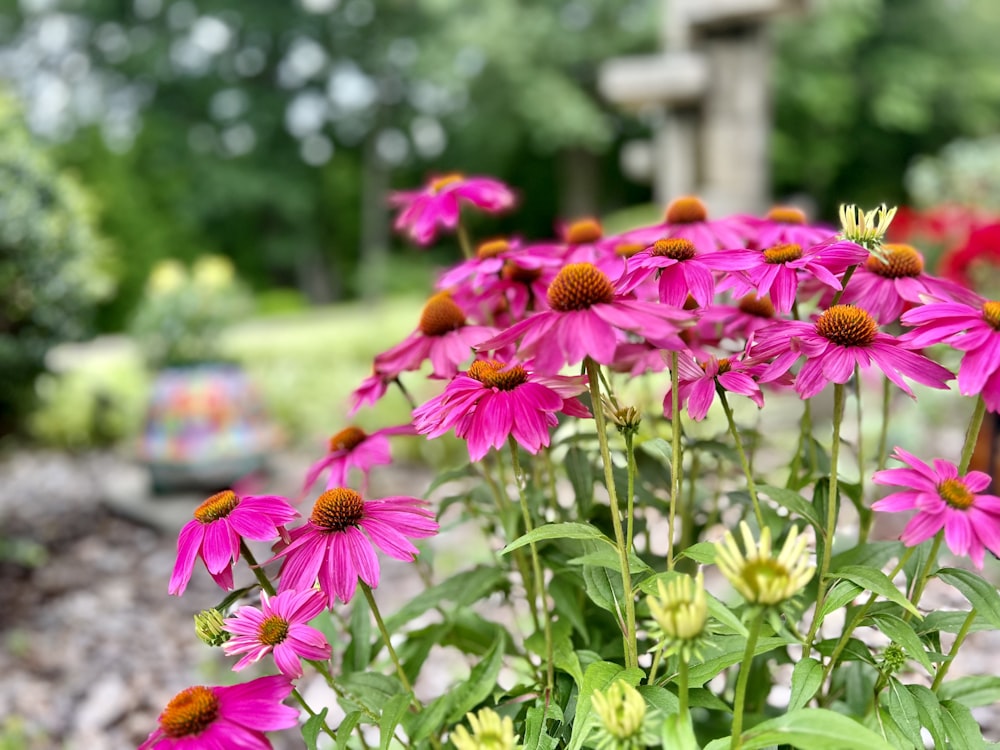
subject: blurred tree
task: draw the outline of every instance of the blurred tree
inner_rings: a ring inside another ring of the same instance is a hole
[[[45,369],[45,354],[55,343],[80,338],[89,331],[88,322],[96,302],[112,292],[112,278],[107,267],[107,247],[94,229],[92,205],[78,182],[58,171],[22,123],[18,109],[9,96],[0,96],[0,436],[18,428],[33,402],[35,377]]]
[[[914,155],[934,153],[952,139],[995,133],[1000,119],[1000,71],[995,42],[1000,36],[1000,17],[995,0],[814,0],[808,14],[781,23],[776,71],[776,129],[773,142],[776,193],[803,192],[816,199],[824,215],[833,218],[838,202],[847,201],[870,205],[883,201],[905,202],[903,176]]]
[[[34,129],[69,141],[65,157],[96,182],[109,212],[134,211],[142,219],[108,217],[108,227],[132,253],[124,305],[135,301],[147,270],[166,253],[188,258],[204,250],[229,254],[250,281],[293,284],[319,300],[359,292],[358,283],[379,283],[383,255],[390,242],[384,199],[386,189],[422,181],[429,167],[493,173],[526,187],[521,228],[551,233],[552,192],[559,175],[577,190],[569,211],[595,210],[602,175],[610,165],[593,155],[609,152],[621,124],[594,92],[595,66],[604,57],[641,48],[652,41],[655,0],[561,0],[472,4],[456,0],[303,0],[292,3],[219,0],[33,0],[6,14],[6,53],[0,53],[0,71],[16,80],[28,101]],[[88,121],[98,128],[109,148],[93,149],[94,135],[72,137]],[[128,172],[142,176],[126,190]]]

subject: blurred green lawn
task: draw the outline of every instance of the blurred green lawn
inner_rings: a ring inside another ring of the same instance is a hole
[[[220,343],[220,357],[236,360],[244,365],[260,389],[273,416],[282,427],[290,444],[312,444],[346,426],[349,394],[371,373],[373,356],[401,341],[416,327],[424,297],[398,296],[373,304],[357,302],[251,319],[226,331]],[[52,353],[51,365],[54,372],[39,379],[38,388],[42,406],[30,421],[32,436],[44,444],[73,449],[133,439],[141,427],[147,395],[153,374],[146,370],[134,342],[123,336],[102,338],[88,343],[62,346]],[[372,429],[408,421],[410,408],[394,388],[373,408],[363,408],[355,421],[364,428]],[[433,384],[415,373],[404,381],[418,401],[436,392]]]

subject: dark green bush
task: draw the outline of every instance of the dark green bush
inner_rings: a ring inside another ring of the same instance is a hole
[[[18,110],[11,100],[0,95],[0,435],[19,429],[34,400],[34,380],[45,368],[45,355],[56,343],[83,338],[88,333],[91,314],[96,303],[110,294],[114,285],[107,267],[108,247],[95,231],[92,208],[83,189],[72,178],[58,171],[40,145],[26,132]]]

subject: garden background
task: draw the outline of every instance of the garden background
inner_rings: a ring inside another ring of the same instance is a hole
[[[424,251],[393,235],[387,194],[451,171],[494,176],[519,189],[517,212],[471,223],[477,237],[516,230],[536,239],[554,235],[553,217],[601,216],[610,229],[659,215],[649,182],[627,177],[621,163],[627,145],[649,137],[657,109],[621,110],[599,94],[599,70],[610,58],[656,51],[663,3],[652,0],[584,0],[472,3],[455,0],[302,0],[290,2],[203,0],[4,0],[0,5],[0,492],[4,672],[18,676],[0,690],[0,747],[128,747],[164,702],[142,691],[172,695],[188,674],[155,680],[149,671],[196,668],[204,653],[180,665],[176,650],[197,648],[187,632],[163,634],[189,619],[188,606],[162,598],[175,538],[107,510],[107,476],[124,476],[125,491],[148,492],[135,453],[154,373],[143,356],[148,331],[136,320],[158,271],[220,257],[225,294],[245,294],[247,306],[212,345],[249,372],[280,435],[275,474],[292,476],[344,422],[347,395],[370,373],[372,358],[411,331],[436,271],[459,257],[450,241]],[[793,4],[766,25],[773,47],[769,149],[771,198],[803,205],[814,219],[834,224],[840,203],[908,205],[910,222],[897,221],[936,267],[943,254],[964,244],[969,223],[1000,216],[1000,12],[991,0],[817,0]],[[98,600],[74,561],[100,561],[90,573],[118,580],[117,601]],[[45,659],[39,638],[74,638],[94,616],[105,630]],[[418,475],[450,447],[412,438],[405,447]],[[374,427],[407,420],[406,403],[389,399],[363,416]],[[160,641],[159,655],[140,669],[121,645],[137,636]],[[107,660],[104,681],[66,675],[88,667],[88,652]],[[924,413],[928,425],[950,415]],[[925,216],[951,217],[943,227]]]

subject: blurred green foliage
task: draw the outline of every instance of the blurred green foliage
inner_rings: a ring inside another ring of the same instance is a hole
[[[81,338],[89,332],[89,321],[96,303],[110,294],[113,288],[108,266],[108,247],[95,230],[93,210],[85,192],[74,179],[59,171],[23,126],[18,109],[9,97],[0,96],[0,291],[0,435],[17,427],[32,404],[34,378],[44,370],[46,353],[59,342]]]
[[[150,367],[157,368],[220,361],[219,338],[225,327],[247,316],[253,308],[251,296],[235,276],[232,263],[221,255],[204,255],[195,260],[190,269],[177,260],[160,261],[153,269],[145,287],[145,292],[130,326],[130,330]]]
[[[917,206],[927,208],[950,203],[972,208],[977,208],[1000,215],[1000,134],[976,139],[959,139],[948,144],[938,154],[918,157],[907,171],[905,176],[907,188]]]

